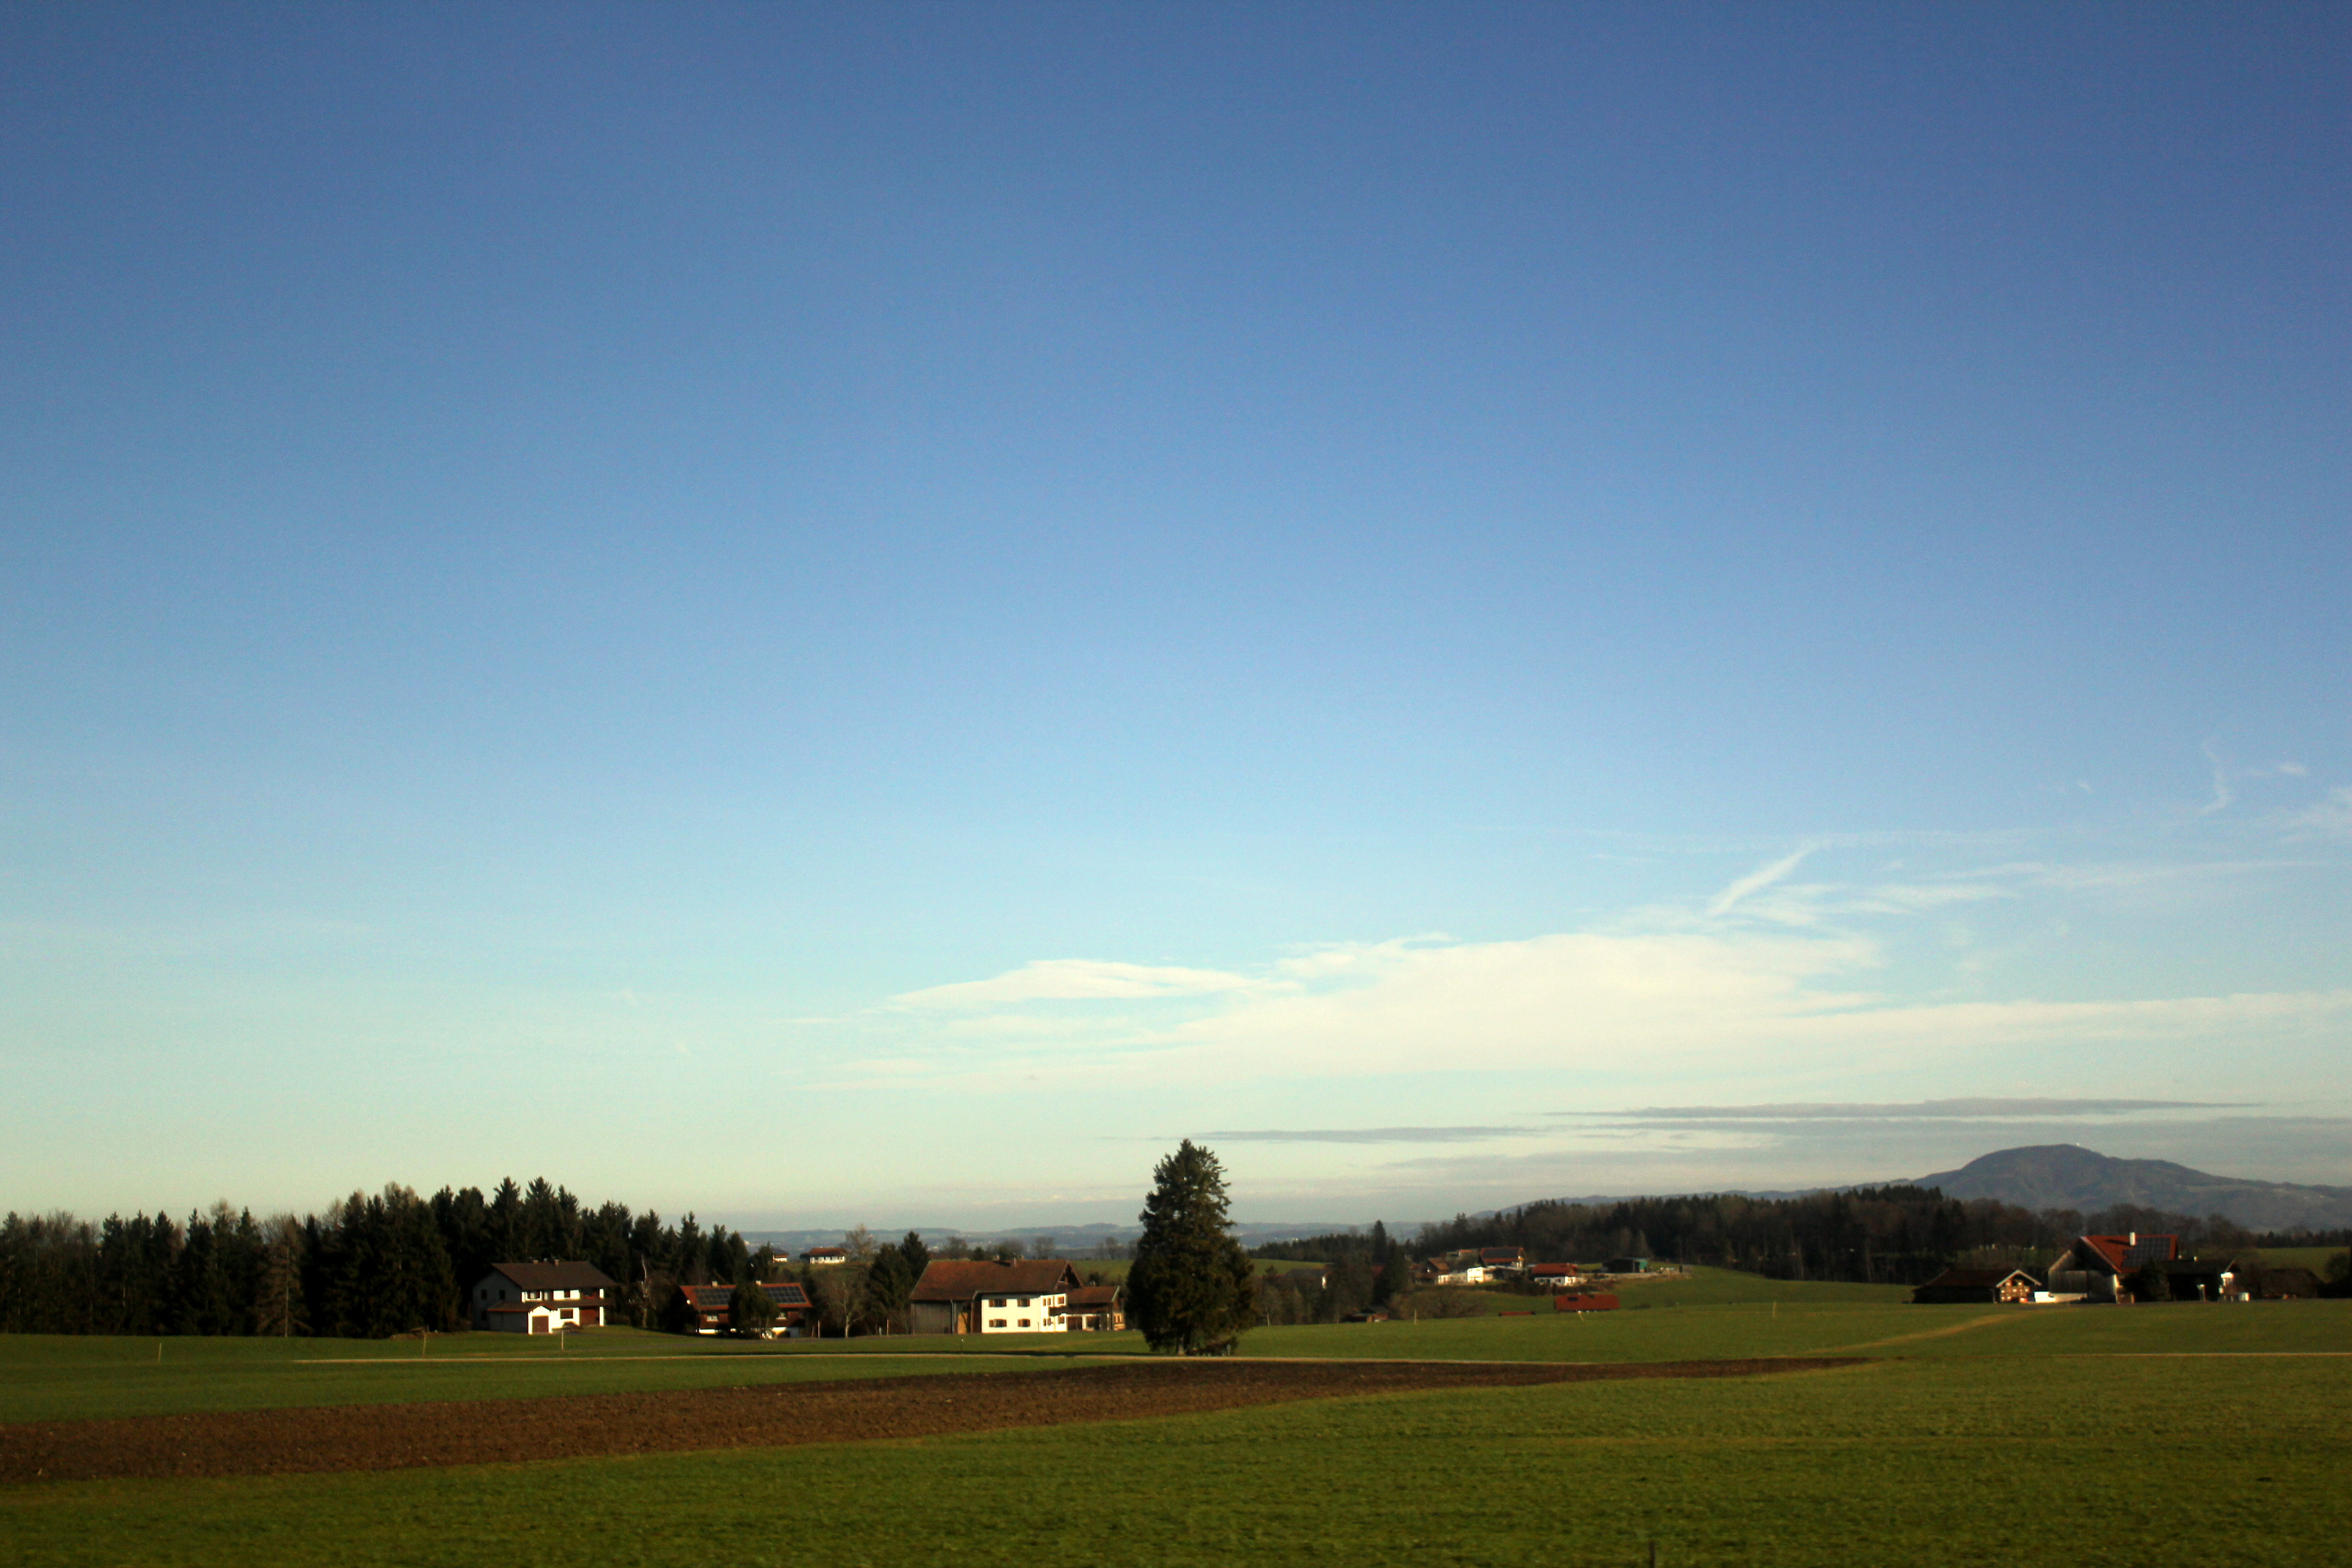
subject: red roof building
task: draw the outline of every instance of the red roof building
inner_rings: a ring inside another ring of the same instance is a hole
[[[2167,1234],[2130,1233],[2120,1235],[2084,1235],[2050,1267],[2049,1286],[2051,1292],[2108,1301],[2117,1301],[2127,1289],[2122,1281],[2145,1264],[2171,1262],[2179,1258],[2178,1237]]]
[[[689,1312],[689,1331],[704,1334],[725,1332],[730,1326],[732,1284],[680,1287]],[[777,1310],[770,1332],[794,1333],[808,1325],[815,1310],[802,1284],[796,1281],[763,1282],[760,1287]]]

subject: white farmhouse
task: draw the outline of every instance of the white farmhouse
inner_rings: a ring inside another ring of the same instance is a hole
[[[915,1332],[979,1334],[1067,1331],[1066,1311],[1071,1295],[1082,1287],[1072,1265],[1059,1258],[1007,1262],[941,1259],[930,1261],[913,1290],[909,1310],[910,1326]]]
[[[586,1262],[499,1263],[471,1291],[471,1317],[477,1328],[532,1334],[603,1327],[608,1305],[616,1305],[617,1283]]]

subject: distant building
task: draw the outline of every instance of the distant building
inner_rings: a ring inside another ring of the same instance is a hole
[[[1603,1272],[1613,1275],[1631,1275],[1647,1272],[1652,1265],[1649,1258],[1626,1256],[1610,1258],[1603,1263]]]
[[[502,1262],[475,1286],[471,1300],[471,1318],[476,1328],[533,1334],[602,1327],[617,1284],[594,1267],[583,1262]]]
[[[2134,1232],[2121,1235],[2082,1235],[2049,1268],[2049,1289],[2053,1293],[2079,1295],[2094,1300],[2115,1302],[2126,1291],[2123,1280],[2147,1262],[2167,1263],[2179,1258],[2178,1238],[2174,1236]]]
[[[803,1254],[803,1262],[807,1265],[823,1267],[846,1264],[849,1260],[847,1252],[840,1247],[820,1247],[808,1249]]]
[[[2226,1261],[2198,1259],[2175,1259],[2159,1264],[2171,1300],[2179,1301],[2221,1301],[2231,1299],[2239,1289],[2237,1274]]]
[[[1481,1248],[1476,1260],[1492,1275],[1520,1273],[1526,1267],[1525,1248],[1514,1247]]]
[[[1619,1310],[1620,1302],[1618,1296],[1612,1293],[1580,1291],[1554,1297],[1555,1310],[1561,1312],[1590,1312]]]
[[[1915,1289],[1913,1302],[1922,1304],[1999,1303],[2030,1303],[2042,1285],[2024,1269],[1951,1268]]]
[[[2323,1288],[2316,1275],[2310,1269],[2294,1266],[2265,1266],[2248,1283],[2250,1295],[2263,1300],[2315,1300],[2322,1295]]]
[[[1116,1331],[1125,1328],[1122,1286],[1112,1284],[1084,1286],[1068,1292],[1064,1312],[1067,1331]]]
[[[1042,1259],[1010,1261],[935,1259],[929,1263],[913,1290],[909,1306],[909,1327],[916,1333],[990,1333],[1067,1331],[1066,1313],[1071,1293],[1083,1289],[1075,1269],[1064,1259]]]
[[[1582,1271],[1580,1266],[1570,1263],[1553,1263],[1530,1265],[1526,1272],[1531,1282],[1538,1286],[1550,1287],[1562,1287],[1573,1285],[1582,1278]]]
[[[680,1287],[688,1312],[688,1331],[712,1335],[730,1330],[733,1286],[726,1284]],[[797,1281],[764,1282],[760,1287],[777,1309],[770,1332],[794,1335],[809,1326],[816,1312],[803,1286]]]

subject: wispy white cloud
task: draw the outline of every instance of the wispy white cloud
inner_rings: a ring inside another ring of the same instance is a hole
[[[1979,1097],[1890,1103],[1793,1103],[1747,1105],[1651,1106],[1612,1112],[1561,1111],[1546,1113],[1557,1117],[1604,1117],[1612,1120],[1650,1121],[1919,1120],[1979,1119],[1988,1117],[2106,1117],[2158,1110],[2244,1109],[2248,1102],[2163,1100],[2020,1098]]]
[[[2319,801],[2289,816],[2285,820],[2289,830],[2298,836],[2352,840],[2352,787],[2339,785],[2333,788]]]
[[[1426,1143],[1475,1142],[1530,1135],[1543,1130],[1521,1126],[1485,1126],[1424,1127],[1404,1126],[1359,1129],[1219,1131],[1202,1135],[1225,1142],[1296,1142],[1356,1144],[1386,1143]]]
[[[2200,816],[2207,816],[2227,809],[2235,800],[2230,771],[2219,754],[2214,743],[2209,741],[2200,748],[2210,766],[2212,792],[2212,797],[2196,813]]]
[[[1729,912],[1744,900],[1788,877],[1814,851],[1810,845],[1766,865],[1730,883],[1708,904],[1706,911],[1710,918],[1720,918]]]
[[[895,1006],[932,1008],[982,1008],[1048,1001],[1130,1000],[1205,995],[1245,988],[1254,983],[1245,977],[1218,971],[1087,960],[1036,960],[1019,969],[984,980],[945,984],[903,994],[892,999]]]

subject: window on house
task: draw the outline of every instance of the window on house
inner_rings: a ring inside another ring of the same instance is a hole
[[[1019,1321],[1019,1327],[1025,1329],[1032,1327],[1031,1320],[1025,1318]]]
[[[1005,1320],[1000,1318],[989,1320],[989,1327],[996,1329],[1002,1329],[1007,1326]]]
[[[1033,1300],[1029,1298],[1021,1298],[1019,1300],[1019,1306],[1025,1309],[1031,1307]]]

